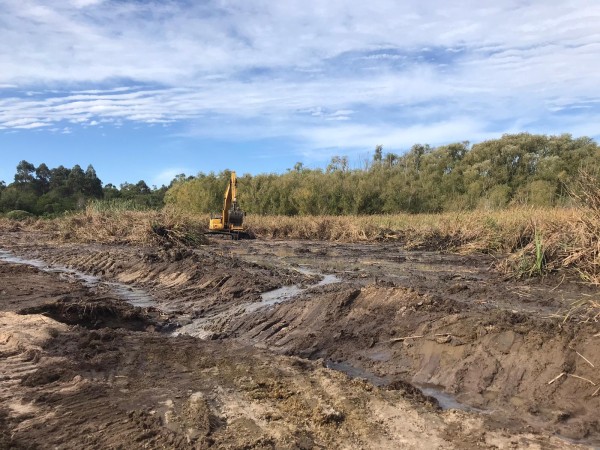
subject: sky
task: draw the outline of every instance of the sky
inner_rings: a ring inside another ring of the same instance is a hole
[[[352,167],[361,167],[379,144],[388,152],[403,153],[416,143],[438,145],[467,140],[474,143],[518,132],[600,137],[600,2],[594,0],[493,1],[385,0],[165,0],[0,0],[0,179],[11,183],[19,160],[51,166],[93,165],[104,184],[145,181],[150,185],[168,184],[175,175],[231,169],[241,173],[283,172],[299,161],[308,167],[324,167],[333,155],[347,155]]]

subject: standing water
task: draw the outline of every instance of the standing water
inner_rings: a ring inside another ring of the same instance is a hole
[[[227,310],[211,316],[197,318],[176,330],[173,335],[188,335],[204,339],[210,337],[213,333],[210,328],[216,323],[221,323],[231,317],[236,317],[245,313],[251,313],[263,308],[266,308],[295,298],[309,289],[334,283],[341,282],[340,278],[333,274],[323,275],[323,277],[319,282],[303,288],[297,285],[286,286],[270,291],[261,294],[261,301],[257,302],[248,302],[236,306],[235,311]],[[319,275],[321,274],[303,269],[296,269],[307,275]]]
[[[148,307],[155,306],[156,302],[144,291],[121,283],[104,281],[99,277],[87,274],[64,266],[56,265],[50,265],[40,260],[22,258],[4,250],[0,250],[0,261],[34,267],[41,271],[49,273],[56,273],[65,278],[75,280],[81,282],[88,288],[107,287],[111,293],[134,306],[139,307]]]

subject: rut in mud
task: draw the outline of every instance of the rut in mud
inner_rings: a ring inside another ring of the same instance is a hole
[[[83,415],[79,424],[69,424],[68,415],[54,416],[56,427],[36,434],[37,442],[75,442],[77,429],[85,425],[105,446],[116,445],[120,438],[157,446],[203,446],[267,448],[321,448],[326,447],[373,448],[422,447],[423,425],[440,448],[500,445],[568,447],[567,441],[549,435],[556,434],[590,444],[600,442],[600,427],[595,413],[600,405],[595,384],[600,384],[597,325],[572,321],[562,322],[551,315],[583,295],[595,295],[595,290],[577,283],[521,282],[506,280],[490,269],[490,258],[405,251],[399,245],[302,242],[216,242],[199,250],[98,245],[46,244],[42,235],[34,242],[17,232],[0,244],[14,254],[99,277],[94,286],[26,266],[0,263],[0,277],[5,282],[15,273],[29,282],[27,286],[14,282],[0,299],[3,311],[19,311],[23,320],[45,317],[59,328],[36,347],[38,369],[29,381],[19,381],[25,393],[19,404],[40,406],[22,430],[35,428],[53,402],[68,412],[75,408],[102,411]],[[153,307],[133,307],[114,288],[114,282],[146,292],[155,303]],[[0,420],[14,428],[17,414],[3,403]],[[110,426],[118,431],[111,439],[101,431]],[[18,432],[11,438],[16,444],[26,434]],[[355,379],[350,385],[341,371]],[[55,392],[72,392],[75,399]],[[63,330],[64,324],[80,326]],[[199,340],[185,333],[211,339]]]
[[[500,442],[534,448],[544,444],[556,448],[561,441],[525,433],[509,434],[501,430],[482,430],[481,420],[455,411],[440,414],[430,400],[422,398],[411,386],[400,383],[383,390],[360,380],[350,380],[343,374],[324,368],[320,362],[272,354],[231,340],[212,342],[186,336],[172,337],[154,331],[152,311],[123,303],[113,313],[113,328],[69,326],[43,315],[0,312],[0,354],[3,359],[0,382],[0,448],[7,448],[280,448],[299,449],[322,448],[420,448],[423,432],[428,436],[428,443],[440,448],[452,448]],[[0,264],[1,307],[17,296],[23,303],[51,305],[68,291],[76,304],[83,285],[61,279],[54,273],[39,273],[28,267]],[[134,332],[125,326],[133,310],[147,319],[148,329]],[[86,302],[103,304],[106,297],[97,297],[88,290]],[[85,324],[87,316],[81,315],[81,323]]]

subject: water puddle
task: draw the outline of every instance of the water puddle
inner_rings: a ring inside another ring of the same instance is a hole
[[[129,286],[125,284],[114,282],[104,282],[100,281],[100,283],[109,287],[112,293],[113,293],[120,298],[126,301],[130,304],[135,307],[147,308],[148,307],[156,307],[157,303],[151,296],[141,289]]]
[[[286,286],[261,294],[261,301],[244,303],[236,306],[234,310],[228,310],[206,317],[197,318],[177,329],[173,334],[174,336],[183,335],[188,335],[202,339],[206,339],[213,335],[212,329],[218,328],[216,324],[223,323],[233,317],[238,317],[244,314],[251,313],[295,298],[307,290],[318,287],[340,282],[341,280],[338,276],[331,274],[322,275],[304,268],[298,268],[297,270],[305,275],[316,276],[322,276],[322,279],[318,282],[305,287],[301,287],[297,285]]]
[[[0,261],[16,264],[31,266],[43,272],[59,274],[61,278],[80,282],[85,286],[92,289],[102,287],[108,288],[109,292],[136,307],[150,307],[156,305],[156,301],[144,291],[121,283],[104,281],[99,277],[91,275],[66,267],[57,265],[53,266],[49,265],[41,260],[22,258],[4,250],[0,250]]]
[[[468,412],[489,414],[491,411],[484,410],[461,403],[452,395],[444,391],[442,387],[431,384],[414,383],[415,386],[420,389],[423,394],[435,398],[438,402],[443,411],[452,409],[456,410],[460,410]]]
[[[350,364],[343,362],[335,362],[330,360],[326,360],[325,365],[327,368],[341,372],[347,375],[352,378],[357,378],[364,379],[376,386],[381,387],[389,384],[390,380],[384,377],[380,377],[362,369],[350,365]]]
[[[337,283],[341,281],[339,277],[333,274],[328,274],[322,275],[317,272],[312,271],[305,268],[296,268],[297,271],[310,276],[322,276],[322,279],[316,283],[303,288],[298,285],[284,286],[280,288],[270,291],[261,294],[261,301],[247,304],[245,307],[245,312],[253,312],[257,310],[275,305],[292,299],[298,296],[304,292],[310,289],[331,284]]]
[[[260,308],[274,305],[278,303],[286,301],[291,299],[301,294],[305,290],[296,285],[290,286],[284,286],[280,288],[270,291],[261,294],[261,301],[253,304],[250,304],[246,310],[250,312]]]
[[[488,414],[492,412],[460,403],[454,396],[443,391],[441,387],[436,385],[428,384],[413,383],[423,394],[435,398],[438,402],[443,411],[452,409],[475,413]],[[382,377],[360,368],[351,365],[345,362],[335,362],[330,360],[326,360],[325,365],[327,368],[341,372],[352,378],[357,378],[364,379],[376,386],[381,387],[388,385],[391,380],[387,377]]]

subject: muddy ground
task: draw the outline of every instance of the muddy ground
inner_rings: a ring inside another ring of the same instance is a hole
[[[0,448],[236,448],[295,449],[328,448],[584,448],[600,445],[600,371],[599,325],[588,316],[563,317],[573,301],[598,297],[598,290],[566,276],[516,281],[496,271],[494,258],[482,255],[467,256],[425,251],[406,252],[400,243],[351,244],[297,241],[234,241],[215,239],[198,249],[163,246],[145,247],[57,242],[51,234],[17,231],[0,233],[0,418]]]

